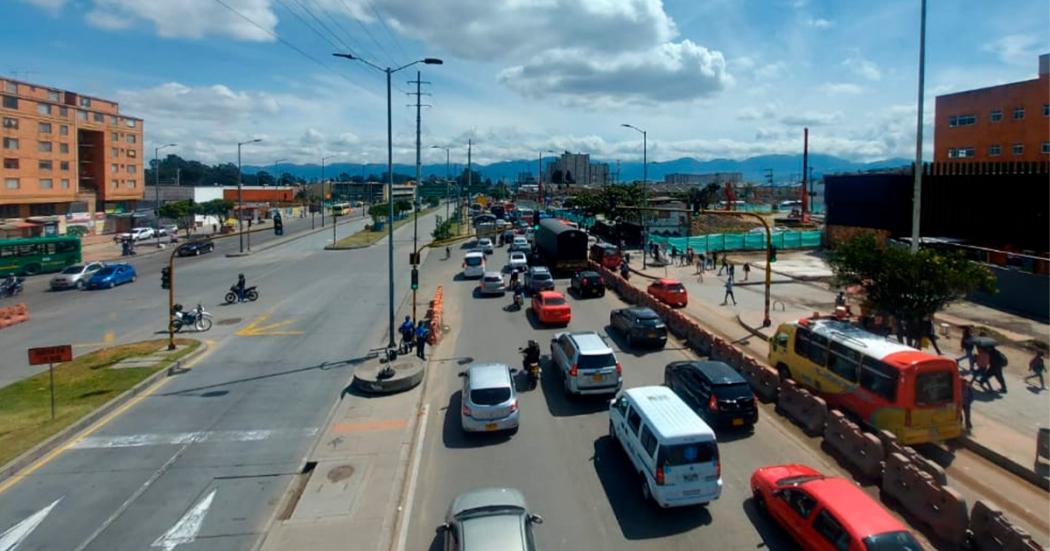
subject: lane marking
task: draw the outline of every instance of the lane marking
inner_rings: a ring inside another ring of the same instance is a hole
[[[204,520],[209,510],[217,490],[213,489],[207,496],[195,505],[174,525],[164,534],[156,539],[150,547],[159,547],[167,551],[171,551],[180,545],[194,542],[202,526]]]
[[[58,498],[49,505],[31,515],[0,534],[0,551],[13,551],[41,524],[51,511],[63,498]]]
[[[278,330],[293,323],[297,320],[291,319],[265,325],[259,325],[269,318],[269,314],[263,314],[234,334],[238,336],[291,336],[302,335],[303,331],[280,331]]]
[[[337,423],[331,427],[331,432],[339,433],[356,432],[377,431],[399,429],[406,427],[409,422],[404,419],[396,419],[392,420],[371,421],[363,422],[353,422]]]
[[[205,431],[170,433],[149,433],[128,435],[106,436],[94,436],[83,439],[70,447],[76,450],[126,448],[165,445],[180,445],[188,443],[241,442],[254,442],[272,439],[280,439],[306,437],[314,436],[317,432],[318,428],[304,428],[300,429],[272,429],[225,431]]]
[[[64,444],[59,446],[33,463],[29,466],[0,483],[0,496],[5,492],[49,463],[76,444],[99,430],[126,411],[154,393],[173,379],[172,377],[163,377],[141,393],[99,420],[72,439]],[[190,369],[213,353],[217,348],[214,341],[206,341],[209,348],[203,353],[187,363],[184,367]]]
[[[404,551],[407,543],[407,534],[413,507],[414,497],[421,461],[422,450],[425,442],[428,415],[429,411],[429,404],[424,404],[417,421],[420,425],[414,449],[412,454],[409,478],[409,484],[405,502],[402,507],[403,511],[395,547],[396,551]]]

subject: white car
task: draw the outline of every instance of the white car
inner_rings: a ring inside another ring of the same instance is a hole
[[[528,264],[526,254],[517,250],[510,253],[508,264],[509,268],[513,270],[516,269],[523,271],[527,270]]]
[[[494,246],[493,241],[489,238],[480,238],[477,243],[476,249],[481,251],[487,254],[492,254],[494,251]]]
[[[50,286],[52,290],[58,290],[74,288],[83,289],[88,281],[96,272],[105,267],[105,263],[101,262],[89,262],[89,263],[70,266],[51,279]]]
[[[505,292],[505,286],[502,274],[498,272],[487,272],[483,274],[478,287],[480,295],[503,295]]]
[[[514,236],[512,242],[510,249],[513,251],[528,251],[530,247],[528,240],[523,236]]]
[[[135,241],[139,241],[152,238],[154,237],[154,230],[149,227],[138,227],[133,229],[129,232],[121,233],[114,236],[114,241],[119,242],[129,238]]]

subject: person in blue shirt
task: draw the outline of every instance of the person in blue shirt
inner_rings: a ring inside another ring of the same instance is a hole
[[[402,337],[401,345],[401,349],[403,353],[411,349],[415,333],[415,327],[410,316],[406,316],[404,321],[399,328],[399,331]]]
[[[424,351],[429,335],[429,329],[426,320],[419,320],[415,335],[416,337],[416,355],[421,359],[426,360]]]

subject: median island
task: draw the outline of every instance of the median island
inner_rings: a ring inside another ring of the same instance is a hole
[[[388,232],[386,215],[388,207],[384,204],[371,207],[368,213],[374,221],[378,218],[380,222],[378,226],[374,223],[367,226],[363,229],[337,241],[334,245],[326,245],[325,250],[345,250],[362,248],[370,246],[387,236]],[[394,231],[414,219],[411,215],[407,216],[394,222]],[[394,203],[398,214],[410,210],[410,206],[406,203],[403,209],[398,208],[399,203]],[[434,211],[438,207],[432,207],[420,211],[419,215],[423,216]]]

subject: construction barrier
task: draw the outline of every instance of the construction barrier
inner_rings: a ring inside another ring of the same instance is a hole
[[[0,329],[28,321],[29,317],[29,310],[25,303],[20,303],[9,307],[0,308]]]
[[[797,424],[809,435],[823,434],[828,411],[826,403],[823,399],[813,395],[790,380],[780,381],[779,394],[776,409],[780,413],[785,414]]]
[[[427,313],[427,319],[429,320],[430,330],[428,341],[431,345],[437,344],[440,340],[442,335],[443,307],[443,286],[438,286],[435,292],[434,298],[430,301]]]
[[[827,450],[844,464],[863,478],[869,480],[877,480],[881,478],[885,453],[882,441],[875,435],[864,431],[856,424],[849,420],[842,412],[833,410],[828,412],[823,442]]]
[[[947,477],[943,468],[936,463],[924,457],[911,447],[901,445],[894,434],[886,430],[880,430],[877,435],[883,446],[887,458],[892,454],[896,453],[902,455],[918,468],[922,470],[935,480],[938,484],[947,485]]]
[[[969,524],[973,547],[977,551],[1037,551],[1043,549],[1027,532],[1010,522],[1000,510],[977,500],[972,509]]]
[[[903,512],[944,540],[955,545],[961,545],[965,542],[969,521],[965,500],[959,492],[935,480],[933,476],[921,469],[905,455],[898,453],[890,453],[886,459],[881,486],[882,491],[898,503]]]

